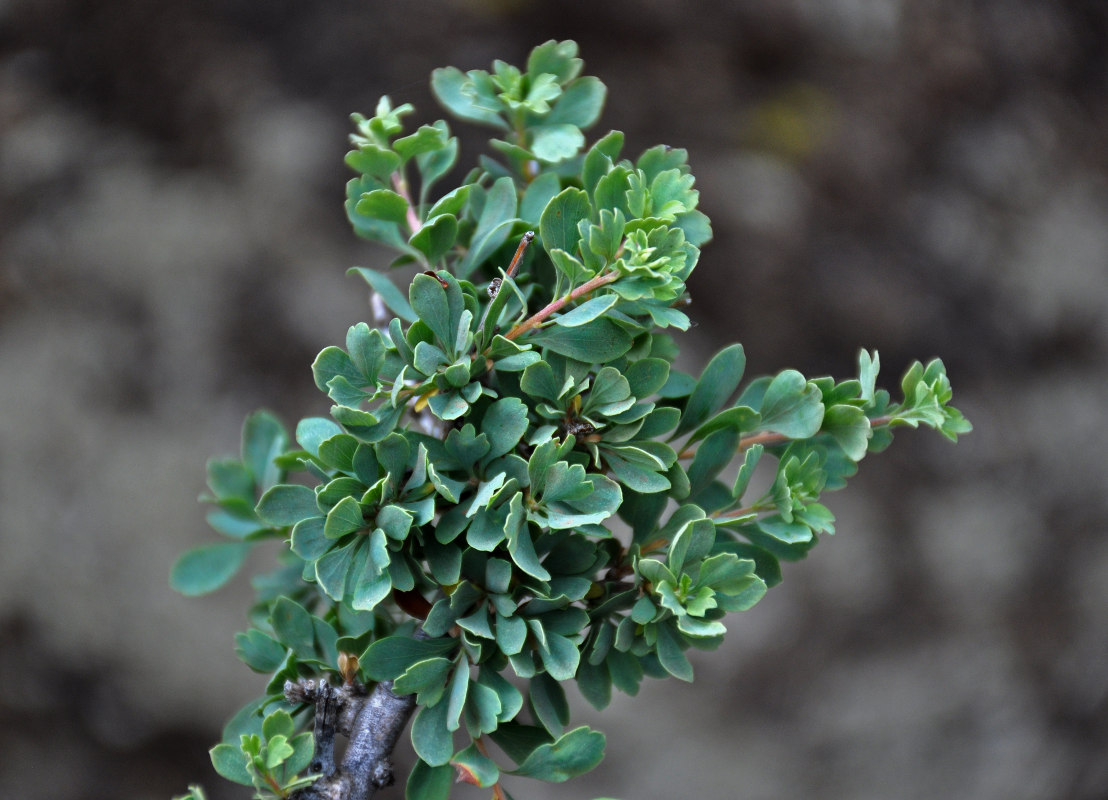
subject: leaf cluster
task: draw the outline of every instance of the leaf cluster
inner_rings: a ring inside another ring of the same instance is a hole
[[[683,150],[655,146],[632,161],[621,156],[623,135],[613,131],[586,148],[582,130],[597,121],[606,91],[598,80],[583,75],[573,42],[549,42],[533,50],[525,70],[496,61],[491,71],[443,69],[431,76],[435,95],[455,117],[496,129],[491,151],[458,187],[436,198],[432,189],[455,165],[459,145],[441,120],[406,135],[402,119],[412,109],[382,100],[373,118],[356,117],[346,209],[356,232],[398,251],[394,267],[415,264],[420,271],[403,284],[384,271],[356,268],[395,316],[384,329],[356,323],[343,345],[325,348],[311,365],[316,385],[331,400],[330,416],[302,419],[291,435],[265,411],[246,419],[240,457],[209,462],[210,525],[231,541],[190,550],[174,567],[172,583],[187,595],[211,591],[231,578],[256,542],[274,539],[284,543],[277,570],[256,580],[252,627],[237,637],[238,654],[252,669],[271,675],[266,694],[246,715],[275,704],[280,721],[212,751],[220,773],[255,786],[300,761],[299,739],[284,729],[283,681],[340,671],[340,661],[355,656],[361,682],[393,681],[394,691],[418,697],[411,737],[419,760],[407,783],[409,798],[446,799],[453,777],[496,790],[504,773],[560,782],[594,767],[603,755],[604,735],[571,724],[564,683],[572,681],[597,709],[609,705],[612,687],[634,695],[645,677],[693,679],[688,649],[714,649],[724,637],[726,612],[750,609],[781,576],[781,562],[802,558],[835,524],[820,495],[843,486],[866,454],[884,449],[897,426],[932,427],[952,439],[971,428],[955,408],[941,360],[909,367],[897,402],[877,387],[878,354],[861,352],[856,379],[808,378],[791,369],[743,383],[745,355],[741,344],[724,347],[694,376],[673,367],[678,349],[668,329],[685,330],[685,282],[710,234]]]

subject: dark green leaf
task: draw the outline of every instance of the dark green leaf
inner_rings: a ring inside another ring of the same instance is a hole
[[[589,771],[597,766],[603,758],[605,739],[603,734],[585,727],[580,727],[566,734],[553,743],[543,744],[535,748],[519,767],[512,773],[551,782],[561,782]]]
[[[690,484],[690,494],[694,496],[708,485],[735,457],[740,437],[737,431],[729,429],[720,429],[711,434],[699,445],[687,471]]]
[[[529,341],[564,356],[589,363],[603,363],[611,361],[625,354],[630,349],[632,341],[631,336],[621,327],[607,317],[601,317],[579,326],[569,328],[555,325],[531,334]]]
[[[658,632],[657,652],[659,661],[667,672],[681,680],[689,682],[693,681],[693,670],[679,643],[678,636],[668,624],[659,624],[657,628]]]
[[[363,670],[368,678],[376,681],[396,679],[417,662],[448,654],[458,646],[458,640],[450,638],[428,639],[422,640],[404,636],[391,636],[373,642],[360,659]]]
[[[602,663],[598,666],[583,661],[579,666],[576,677],[578,688],[584,698],[597,710],[602,710],[610,704],[612,682],[606,666]]]
[[[455,769],[448,763],[433,767],[418,758],[408,778],[405,793],[405,800],[448,800],[455,775]]]
[[[720,408],[734,392],[740,383],[745,367],[745,355],[741,344],[734,344],[722,350],[713,357],[705,369],[691,394],[674,435],[680,435],[698,427]]]
[[[529,692],[530,704],[536,720],[540,722],[554,737],[560,736],[569,721],[569,707],[565,693],[560,683],[548,674],[540,674],[531,679]]]

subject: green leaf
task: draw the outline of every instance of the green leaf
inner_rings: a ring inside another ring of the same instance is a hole
[[[576,252],[580,238],[578,224],[581,220],[588,219],[591,213],[591,207],[587,193],[579,189],[569,187],[553,198],[546,207],[540,219],[540,234],[543,246],[549,255],[554,249],[561,249],[570,254]]]
[[[173,566],[170,576],[170,585],[177,591],[187,596],[197,596],[211,592],[221,587],[240,569],[252,547],[251,542],[228,542],[194,548],[181,555]]]
[[[423,253],[426,257],[428,262],[433,264],[443,257],[455,243],[458,231],[458,221],[453,215],[442,214],[428,220],[409,240],[410,245]]]
[[[350,577],[353,583],[351,605],[354,609],[366,611],[371,610],[388,595],[392,588],[392,581],[388,569],[391,559],[390,552],[387,548],[385,533],[377,528],[370,536],[368,544],[363,546],[354,560]]]
[[[399,223],[405,221],[409,207],[408,201],[403,197],[395,192],[385,189],[377,189],[363,194],[356,204],[355,209],[357,213],[385,221]]]
[[[259,487],[264,490],[275,484],[281,479],[282,471],[273,462],[288,447],[288,436],[280,422],[272,415],[261,410],[248,416],[243,424],[241,449],[242,461],[249,469]]]
[[[545,119],[546,124],[569,124],[581,129],[588,129],[598,120],[606,98],[606,87],[600,80],[592,76],[585,76],[577,79],[564,88],[563,93]]]
[[[398,155],[390,150],[379,147],[370,143],[359,143],[358,149],[346,153],[345,163],[356,172],[362,173],[384,181],[400,166],[400,159]]]
[[[466,87],[473,82],[466,74],[453,67],[434,69],[431,79],[431,88],[440,104],[452,114],[466,120],[499,128],[508,128],[507,123],[494,111],[478,106]]]
[[[866,454],[871,433],[870,423],[862,408],[843,404],[837,404],[827,408],[822,421],[822,429],[831,435],[851,460],[860,461]]]
[[[289,712],[279,709],[266,716],[262,726],[262,734],[264,739],[271,740],[278,736],[282,736],[287,739],[293,736],[295,729],[295,725]]]
[[[400,318],[410,323],[416,321],[417,316],[405,296],[383,272],[359,266],[348,269],[347,274],[356,274],[361,276],[380,297],[387,307]]]
[[[303,607],[291,599],[282,596],[277,599],[270,614],[270,622],[279,641],[301,656],[310,655],[314,652],[314,628],[311,614]]]
[[[619,301],[618,295],[608,294],[593,298],[577,306],[570,311],[554,318],[555,323],[564,327],[576,327],[592,321],[606,312]]]
[[[345,535],[365,528],[366,524],[360,504],[354,497],[345,496],[327,514],[323,532],[325,537],[329,539],[338,539]]]
[[[580,653],[576,645],[567,637],[553,633],[546,633],[546,644],[539,643],[539,653],[546,671],[556,680],[562,681],[572,679],[575,674],[580,661]]]
[[[583,66],[583,62],[578,56],[578,44],[571,40],[558,41],[551,39],[533,48],[528,57],[527,66],[527,74],[533,78],[543,74],[551,75],[557,83],[564,83],[570,81],[578,75]]]
[[[509,534],[509,552],[514,562],[527,574],[542,581],[550,580],[551,575],[542,565],[535,551],[533,542],[527,525],[522,525]],[[512,500],[514,504],[521,495],[517,494]]]
[[[393,690],[397,695],[413,694],[440,687],[444,684],[452,666],[453,662],[445,658],[437,657],[416,662],[394,681]]]
[[[565,726],[569,721],[569,707],[565,692],[560,683],[548,674],[540,674],[531,679],[529,694],[530,704],[535,718],[555,737],[562,735]]]
[[[450,136],[449,127],[445,121],[439,119],[432,126],[441,132],[439,147],[416,154],[417,167],[421,175],[420,198],[420,205],[425,206],[431,187],[451,170],[456,163],[459,147],[457,138]]]
[[[237,459],[210,459],[207,464],[208,484],[215,496],[220,499],[235,498],[245,498],[253,502],[255,489],[254,478],[247,466]]]
[[[576,678],[578,688],[583,697],[597,710],[603,710],[610,704],[612,681],[605,664],[595,665],[591,664],[587,661],[583,661],[579,666]]]
[[[745,453],[744,463],[739,468],[732,490],[732,497],[737,500],[741,500],[748,486],[764,450],[764,446],[760,444],[753,444]]]
[[[582,185],[590,194],[594,193],[599,181],[611,168],[613,163],[618,157],[624,143],[624,134],[619,131],[611,131],[595,142],[586,155],[582,167]],[[598,207],[604,207],[598,203]]]
[[[600,317],[585,324],[575,327],[552,326],[532,334],[528,340],[539,346],[564,356],[589,363],[603,363],[611,361],[625,354],[630,349],[632,341],[631,336],[621,327],[607,317]]]
[[[458,769],[457,781],[487,788],[496,784],[500,776],[499,767],[488,757],[480,752],[475,744],[471,744],[452,758],[450,764]]]
[[[745,354],[741,344],[734,344],[722,350],[714,356],[706,367],[690,396],[674,436],[678,436],[698,427],[720,408],[739,386],[745,367]]]
[[[345,546],[340,548],[331,550],[319,558],[315,563],[314,569],[316,580],[323,591],[334,600],[340,601],[345,593],[346,576],[351,566],[355,548],[360,543],[355,539]]]
[[[737,431],[728,429],[720,429],[711,434],[698,446],[692,461],[687,469],[687,473],[690,484],[690,494],[694,496],[708,485],[735,457],[740,437]]]
[[[717,431],[727,429],[737,432],[752,431],[757,429],[761,419],[759,414],[749,407],[741,405],[720,412],[696,429],[690,438],[689,443],[696,442]]]
[[[448,762],[434,767],[419,759],[415,764],[408,778],[405,793],[405,800],[448,800],[454,779],[455,770]]]
[[[272,487],[262,495],[256,508],[257,514],[266,522],[275,527],[282,527],[293,525],[303,519],[316,516],[320,513],[314,492],[305,486],[288,484],[280,484]]]
[[[519,398],[510,397],[498,400],[490,405],[481,421],[481,432],[488,437],[490,448],[484,458],[486,463],[513,450],[523,436],[528,426],[527,407]]]
[[[418,130],[407,136],[396,139],[392,144],[393,149],[405,162],[415,156],[443,148],[447,142],[445,132],[442,128],[431,125],[422,125]]]
[[[639,399],[646,398],[658,392],[668,379],[670,371],[670,364],[663,359],[657,358],[643,358],[632,363],[624,372],[633,396]]]
[[[370,645],[360,660],[364,672],[369,679],[377,681],[396,679],[417,662],[448,654],[458,646],[458,640],[451,638],[429,639],[416,639],[406,636],[390,636],[379,640]]]
[[[537,223],[548,204],[560,191],[560,181],[557,174],[553,172],[541,172],[527,187],[521,200],[519,213],[519,217],[530,224]]]
[[[454,341],[456,332],[453,327],[447,292],[437,278],[422,273],[415,276],[409,290],[409,299],[412,307],[422,322],[426,324],[440,341],[448,346]]]
[[[509,177],[503,177],[496,180],[487,193],[484,206],[471,239],[470,249],[457,269],[458,277],[466,277],[506,241],[516,217],[517,195],[513,180]]]
[[[872,356],[864,349],[859,352],[859,381],[861,385],[860,397],[865,403],[870,404],[874,402],[876,378],[880,368],[880,361],[878,352],[874,351]]]
[[[308,767],[314,755],[314,737],[312,732],[305,731],[293,738],[290,743],[293,749],[293,753],[286,760],[283,768],[286,775],[293,775],[305,771]]]
[[[688,682],[693,681],[693,669],[687,658],[683,653],[676,634],[668,624],[658,624],[657,629],[658,634],[657,647],[657,653],[660,663],[667,672],[681,680]]]
[[[605,739],[603,734],[583,726],[569,732],[552,743],[543,744],[535,748],[519,767],[511,773],[550,782],[562,782],[587,772],[596,767],[603,758]]]
[[[765,391],[760,411],[761,419],[760,430],[772,431],[794,439],[810,438],[819,431],[824,415],[822,395],[817,385],[806,381],[802,374],[794,370],[785,370],[775,376]]]
[[[453,736],[447,725],[448,703],[440,702],[434,706],[421,708],[417,714],[412,725],[411,734],[412,743],[417,755],[430,766],[440,766],[448,764],[453,754]]]
[[[529,129],[531,140],[530,150],[539,161],[550,163],[556,163],[576,155],[585,144],[585,137],[577,126],[570,124],[544,124],[533,126]]]
[[[209,752],[213,767],[223,777],[235,783],[248,786],[253,786],[253,777],[247,766],[249,759],[238,746],[224,743],[214,746]]]
[[[495,635],[498,648],[506,655],[514,655],[521,652],[527,637],[528,631],[526,622],[519,616],[505,617],[497,613]]]
[[[318,516],[302,520],[293,527],[291,534],[291,548],[295,553],[306,561],[315,561],[334,545],[334,541],[325,536],[325,518]]]
[[[244,633],[238,633],[235,637],[237,656],[252,669],[262,673],[270,673],[278,669],[284,661],[287,654],[285,647],[258,629],[252,628]]]

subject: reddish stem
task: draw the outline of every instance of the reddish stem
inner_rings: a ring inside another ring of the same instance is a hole
[[[402,175],[398,172],[394,172],[391,177],[394,190],[408,202],[408,208],[406,213],[408,226],[413,235],[420,230],[422,226],[410,195],[407,184]]]
[[[764,432],[741,438],[736,449],[741,452],[756,444],[766,445],[770,446],[787,442],[793,439],[782,434],[770,432]],[[870,422],[871,430],[887,426],[891,421],[891,416],[874,417]],[[696,451],[695,447],[689,447],[679,453],[678,458],[683,459],[693,458]]]
[[[550,316],[560,310],[569,303],[605,285],[613,282],[620,277],[618,272],[612,271],[595,277],[570,292],[565,296],[555,300],[504,335],[508,340],[517,338],[546,320]]]

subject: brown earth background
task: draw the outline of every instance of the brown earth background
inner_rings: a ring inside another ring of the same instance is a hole
[[[513,783],[517,799],[578,798],[1101,800],[1108,797],[1108,550],[1105,470],[1108,318],[1108,6],[1099,0],[797,0],[734,2],[456,0],[452,2],[9,0],[0,3],[0,796],[33,800],[163,800],[199,780],[216,800],[249,795],[218,782],[205,755],[226,717],[263,685],[232,653],[250,590],[243,581],[206,599],[186,600],[167,589],[168,566],[179,551],[211,539],[197,502],[206,457],[235,450],[242,416],[264,405],[291,421],[328,410],[307,369],[315,354],[367,314],[365,287],[343,271],[389,258],[348,231],[341,206],[348,113],[372,111],[380,94],[417,104],[421,123],[439,116],[425,84],[435,66],[487,67],[495,57],[519,64],[535,43],[572,37],[611,95],[596,135],[620,127],[633,154],[657,142],[686,147],[716,234],[692,280],[691,364],[730,340],[744,342],[752,375],[794,366],[808,374],[852,375],[858,347],[879,349],[888,387],[912,359],[942,355],[974,432],[955,447],[935,434],[902,433],[890,451],[867,460],[848,491],[827,497],[840,528],[752,611],[732,617],[722,650],[694,656],[697,683],[653,682],[600,716],[578,701],[576,717],[608,732],[608,758],[592,776],[559,786]],[[487,134],[458,124],[467,166]]]

